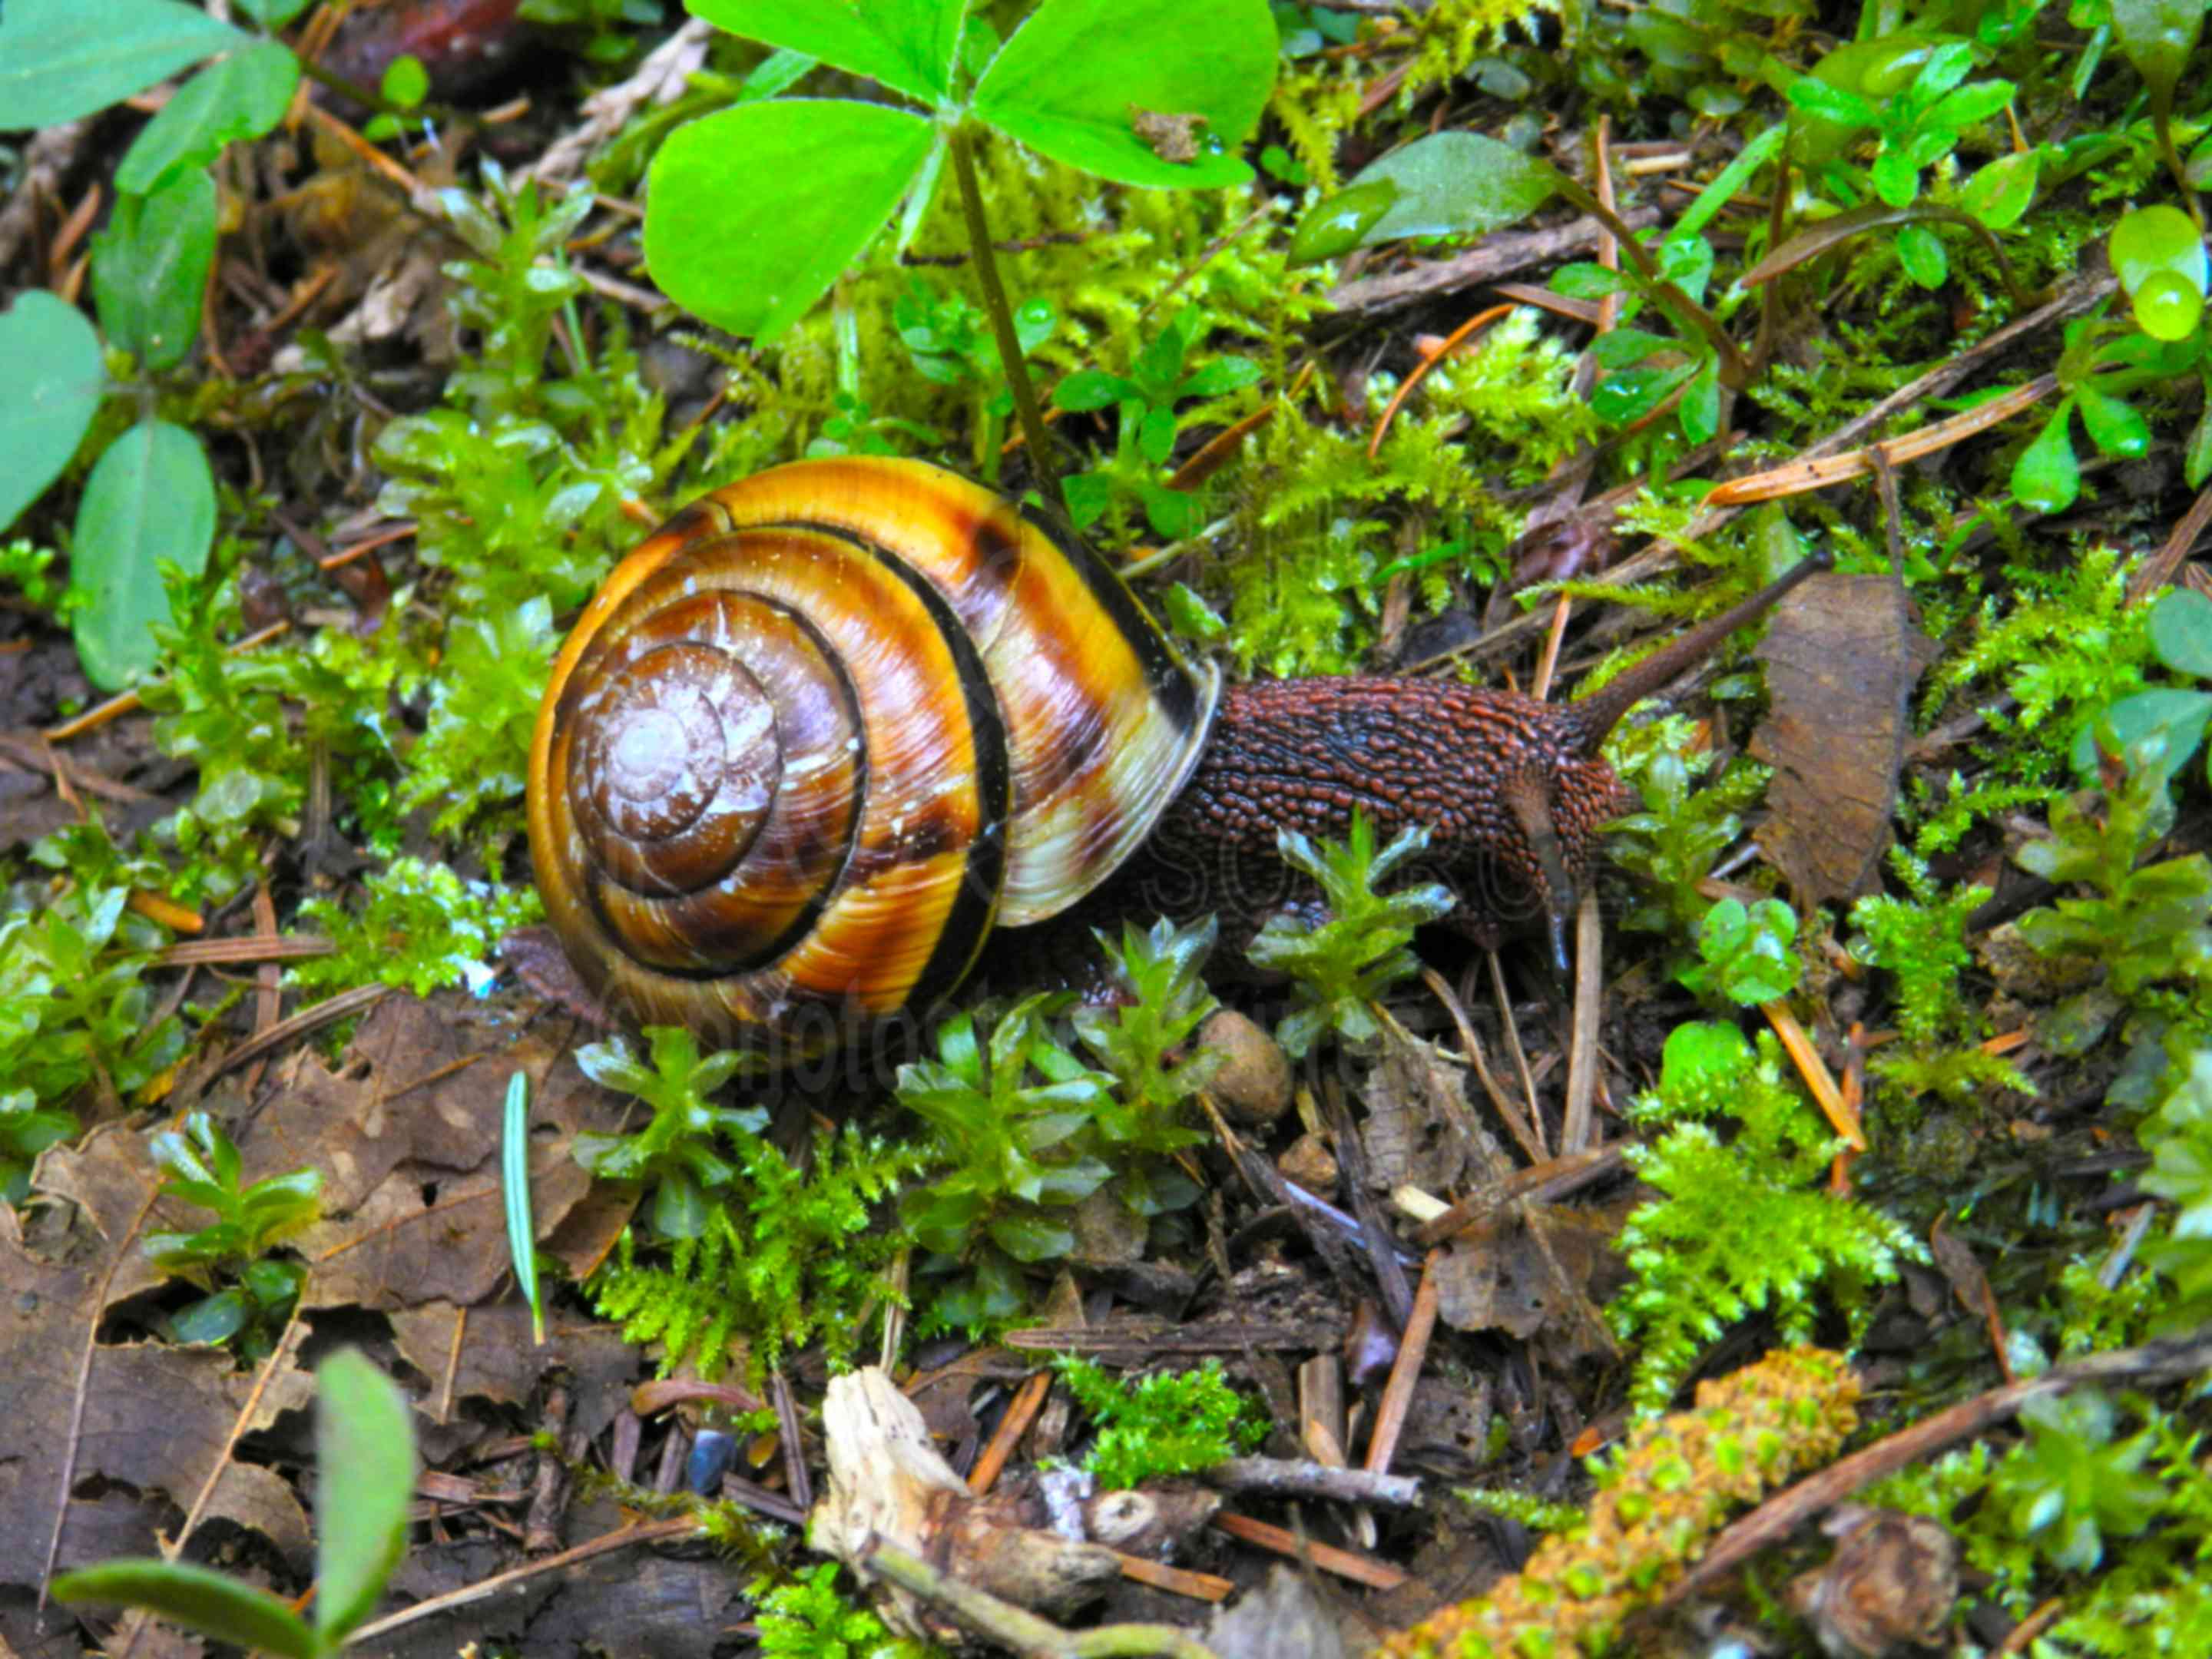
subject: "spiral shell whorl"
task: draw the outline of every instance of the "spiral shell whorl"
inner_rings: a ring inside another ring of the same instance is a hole
[[[802,1005],[871,1017],[935,998],[964,974],[994,919],[1034,921],[1079,899],[1135,848],[1195,761],[1212,702],[1212,681],[1191,672],[1095,555],[1057,544],[991,493],[922,464],[854,459],[794,464],[718,491],[672,520],[625,560],[582,616],[559,657],[538,723],[529,800],[533,860],[550,918],[579,969],[617,1012],[640,1023],[685,1023],[726,1042],[787,1038]]]

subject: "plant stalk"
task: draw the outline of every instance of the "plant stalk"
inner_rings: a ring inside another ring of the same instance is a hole
[[[969,131],[963,123],[950,129],[948,148],[962,202],[970,249],[1003,368],[1039,486],[1055,509],[1066,508],[1050,440],[1021,350],[1010,304],[998,270],[975,166]]]

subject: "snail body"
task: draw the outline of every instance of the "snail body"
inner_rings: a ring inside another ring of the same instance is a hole
[[[557,658],[536,727],[527,791],[532,857],[550,921],[582,977],[611,1011],[639,1024],[681,1024],[754,1049],[818,1048],[850,1024],[927,1006],[958,984],[994,927],[1024,927],[1067,910],[1130,861],[1182,878],[1273,855],[1279,829],[1341,836],[1358,807],[1385,833],[1424,823],[1440,864],[1462,872],[1463,927],[1480,934],[1530,910],[1547,918],[1555,941],[1596,860],[1599,826],[1633,804],[1596,750],[1626,708],[1680,672],[1814,567],[1808,565],[1686,635],[1582,702],[1559,706],[1440,681],[1352,677],[1219,686],[1215,670],[1188,660],[1097,554],[1012,501],[927,463],[839,457],[780,466],[710,494],[669,520],[623,561],[581,616]],[[1200,878],[1182,908],[1223,902]]]

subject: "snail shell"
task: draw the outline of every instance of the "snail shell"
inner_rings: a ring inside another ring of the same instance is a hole
[[[1188,664],[1100,556],[993,492],[919,461],[842,457],[781,466],[711,494],[679,513],[626,557],[586,610],[558,655],[536,726],[527,793],[532,853],[549,916],[574,963],[610,1008],[637,1024],[682,1024],[744,1045],[819,1047],[842,1021],[926,1006],[959,982],[994,927],[1043,921],[1090,892],[1139,847],[1199,759],[1217,696],[1218,674]]]

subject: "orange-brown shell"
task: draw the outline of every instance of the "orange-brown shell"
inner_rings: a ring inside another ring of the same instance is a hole
[[[1186,663],[1113,572],[1079,543],[1056,538],[1006,500],[940,469],[913,461],[840,457],[778,467],[708,495],[664,525],[617,568],[580,619],[557,659],[535,730],[528,799],[533,863],[550,917],[574,963],[611,1008],[636,1024],[675,1023],[745,1046],[816,1048],[839,1024],[925,1005],[953,988],[994,925],[1039,921],[1080,899],[1137,848],[1197,761],[1216,696],[1214,677]]]

